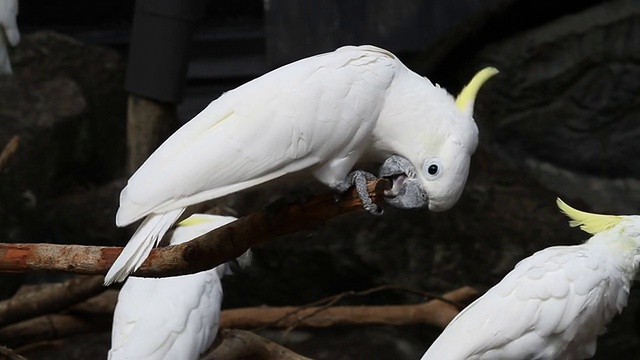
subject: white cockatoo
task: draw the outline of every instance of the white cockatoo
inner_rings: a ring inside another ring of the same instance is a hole
[[[355,183],[368,211],[377,211],[362,185],[374,175],[360,171],[349,173],[357,162],[364,158],[382,160],[395,154],[407,160],[410,167],[402,171],[386,171],[395,182],[387,196],[397,198],[393,205],[401,207],[427,207],[433,211],[442,211],[452,207],[461,194],[467,178],[470,160],[478,142],[478,130],[472,115],[474,100],[481,85],[498,71],[488,67],[477,74],[456,99],[439,86],[410,70],[391,52],[372,46],[345,46],[334,51],[300,60],[272,71],[222,95],[168,138],[132,176],[121,193],[116,225],[124,226],[145,218],[107,274],[105,284],[123,280],[131,272],[138,268],[163,235],[189,205],[220,197],[270,181],[292,173],[307,171],[321,182],[341,192]]]
[[[111,360],[144,360],[167,359],[195,360],[211,346],[217,334],[220,316],[220,310],[223,293],[220,277],[230,272],[228,262],[210,270],[187,275],[163,278],[147,278],[129,277],[120,291],[115,310],[112,331],[112,346],[107,357]],[[202,214],[195,214],[178,224],[170,240],[171,245],[186,242],[235,220],[236,218]],[[250,260],[250,250],[237,259],[241,266],[246,265]]]
[[[549,359],[569,360],[590,358],[595,354],[597,337],[605,332],[606,326],[614,316],[622,311],[627,304],[631,285],[640,264],[640,216],[621,216],[593,214],[574,209],[558,199],[558,206],[571,219],[570,226],[577,226],[593,236],[583,244],[572,246],[557,246],[546,248],[519,262],[505,278],[457,315],[425,353],[421,360],[506,359],[512,360]]]
[[[12,69],[8,51],[8,45],[15,46],[20,42],[20,33],[17,25],[18,5],[18,0],[0,0],[0,74],[12,74]]]

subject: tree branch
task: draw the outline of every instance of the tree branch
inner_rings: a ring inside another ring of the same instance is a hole
[[[317,328],[341,325],[394,325],[427,324],[443,328],[451,321],[459,311],[455,306],[444,301],[435,299],[424,303],[413,305],[356,306],[307,307],[303,308],[290,306],[282,307],[262,307],[230,309],[222,311],[220,328],[241,328],[248,329],[262,327],[308,327]],[[444,299],[457,303],[466,304],[478,296],[478,292],[470,287],[463,287],[443,295]]]
[[[20,293],[9,299],[0,302],[0,327],[30,318],[50,313],[54,313],[99,294],[105,290],[103,283],[104,279],[102,276],[88,277],[82,277],[78,276],[61,283],[53,284],[35,290]]]
[[[47,340],[64,338],[74,335],[108,329],[109,325],[95,321],[86,317],[77,316],[65,314],[51,314],[49,315],[41,316],[17,323],[0,329],[0,340],[4,344],[8,345],[14,348]]]
[[[157,277],[183,275],[209,269],[239,256],[250,248],[267,241],[281,236],[315,228],[335,217],[348,213],[364,210],[361,202],[354,189],[350,189],[340,200],[336,201],[334,192],[316,196],[304,204],[294,204],[278,201],[269,205],[262,211],[251,214],[189,242],[177,245],[154,249],[135,275],[143,277]],[[0,243],[0,272],[58,271],[88,275],[104,275],[121,251],[122,247],[112,247],[42,244],[16,244]],[[383,191],[390,185],[387,180],[379,179],[368,183],[370,195],[375,203],[382,207]]]
[[[244,359],[248,358],[256,360],[311,360],[292,351],[270,340],[248,331],[238,330],[226,329],[221,332],[223,339],[222,343],[211,352],[200,360],[206,360],[223,359],[227,360]]]

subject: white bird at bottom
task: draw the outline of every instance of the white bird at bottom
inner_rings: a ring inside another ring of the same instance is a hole
[[[606,331],[606,325],[626,307],[632,282],[640,265],[640,216],[621,216],[593,214],[573,209],[558,198],[558,207],[571,218],[570,225],[577,226],[593,236],[583,244],[572,246],[557,246],[546,248],[519,262],[511,272],[501,281],[456,316],[426,352],[421,360],[503,359],[516,360],[584,359],[592,357],[596,350],[597,337]]]
[[[220,279],[226,274],[230,273],[228,262],[210,270],[187,275],[162,278],[151,278],[129,277],[120,291],[114,314],[112,330],[112,346],[108,355],[108,360],[149,360],[170,359],[195,360],[210,347],[217,335],[223,291]],[[179,223],[169,242],[173,245],[188,241],[236,220],[235,218],[203,214],[195,214]],[[237,259],[241,267],[250,261],[250,250]]]

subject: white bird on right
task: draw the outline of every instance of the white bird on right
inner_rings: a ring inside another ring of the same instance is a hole
[[[503,359],[515,360],[520,359],[561,359],[565,360],[590,358],[595,354],[597,337],[605,332],[607,324],[626,307],[632,282],[640,265],[640,216],[623,216],[592,214],[574,209],[558,198],[557,203],[562,212],[571,218],[570,225],[577,226],[593,236],[583,244],[572,246],[557,246],[546,248],[519,262],[505,278],[457,315],[423,355],[422,360]]]
[[[12,74],[12,69],[8,52],[8,44],[15,47],[20,41],[20,35],[16,20],[18,13],[18,0],[0,0],[0,74]]]

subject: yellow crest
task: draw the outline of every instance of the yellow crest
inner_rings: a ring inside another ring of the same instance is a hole
[[[493,67],[487,67],[476,73],[476,74],[469,83],[469,84],[465,86],[457,97],[455,102],[458,108],[463,111],[470,111],[469,105],[472,105],[476,97],[479,90],[484,83],[493,76],[499,73],[497,69]]]
[[[595,214],[582,211],[572,208],[559,198],[557,198],[556,202],[560,210],[571,219],[569,223],[572,227],[580,226],[581,230],[591,234],[595,234],[609,229],[613,227],[623,220],[623,216],[607,215]]]
[[[189,226],[212,222],[219,218],[218,216],[206,214],[200,214],[196,213],[183,220],[176,225],[179,226]]]

